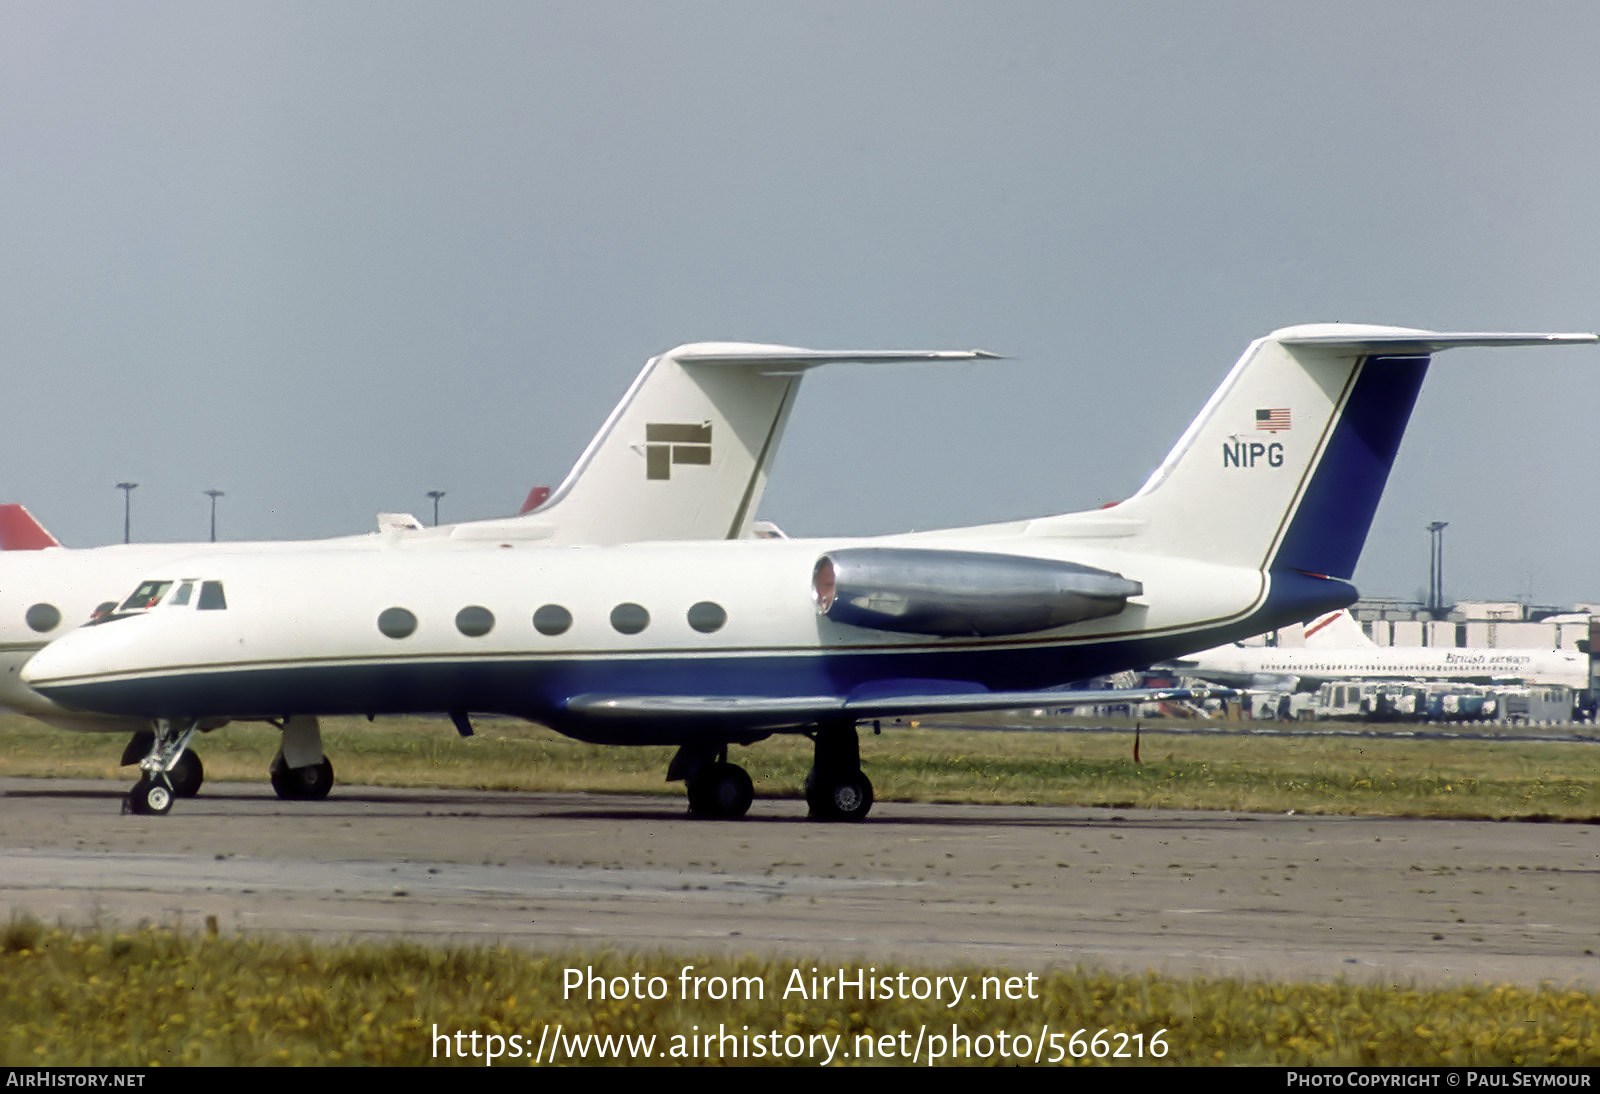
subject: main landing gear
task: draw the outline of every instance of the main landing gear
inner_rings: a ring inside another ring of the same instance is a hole
[[[860,767],[858,733],[853,719],[821,723],[811,735],[815,745],[813,765],[806,778],[804,790],[811,820],[861,822],[868,814],[874,801],[872,784]],[[681,745],[667,771],[667,781],[685,781],[690,816],[697,819],[738,819],[745,815],[753,800],[753,784],[744,769],[727,761],[728,746],[724,743]]]
[[[278,798],[286,800],[320,800],[327,797],[335,780],[331,762],[325,757],[318,763],[297,768],[275,767],[270,771],[271,783]]]
[[[690,816],[697,819],[737,819],[744,816],[753,801],[753,785],[749,776],[741,767],[727,762],[727,745],[686,745],[680,747],[669,766],[667,781],[683,780],[686,784]]]
[[[319,723],[317,717],[300,715],[289,718],[280,725],[283,735],[281,746],[270,767],[271,783],[278,798],[286,800],[321,800],[327,797],[334,783],[333,767],[323,751]]]
[[[812,820],[860,822],[866,818],[874,801],[872,784],[860,768],[858,733],[854,721],[821,723],[812,737],[815,743],[813,765],[803,785]]]

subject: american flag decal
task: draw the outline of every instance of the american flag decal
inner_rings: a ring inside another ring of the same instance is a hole
[[[1291,417],[1289,408],[1275,408],[1271,409],[1258,409],[1255,413],[1256,429],[1271,432],[1285,431],[1291,429]]]

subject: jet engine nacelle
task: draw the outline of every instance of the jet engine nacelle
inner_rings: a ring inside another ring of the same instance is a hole
[[[1064,561],[991,553],[909,548],[850,548],[824,554],[814,567],[813,590],[819,614],[833,622],[886,631],[937,636],[997,636],[1030,633],[1119,613],[1130,597],[1142,594],[1142,585],[1113,572]]]

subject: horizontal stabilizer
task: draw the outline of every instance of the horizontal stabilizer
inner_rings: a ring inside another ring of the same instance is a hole
[[[875,694],[868,698],[854,699],[831,696],[790,697],[584,694],[567,702],[567,711],[593,720],[714,723],[729,727],[754,728],[788,726],[846,714],[858,720],[897,716],[1044,707],[1054,708],[1102,704],[1189,701],[1234,697],[1239,693],[1228,688],[1183,688],[1034,690],[1000,692]]]
[[[767,366],[774,370],[798,371],[826,364],[847,363],[893,363],[1003,359],[1000,355],[982,350],[918,351],[824,351],[775,346],[742,346],[736,349],[690,349],[676,351],[673,355],[680,363],[740,366]]]
[[[1294,328],[1301,333],[1282,333],[1277,338],[1282,344],[1390,355],[1426,355],[1447,349],[1473,347],[1509,347],[1595,343],[1600,337],[1593,333],[1438,332],[1420,330],[1357,330],[1350,332],[1314,332],[1315,328]]]

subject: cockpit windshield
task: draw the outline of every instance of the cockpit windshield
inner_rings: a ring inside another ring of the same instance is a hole
[[[112,600],[99,605],[91,615],[90,624],[106,622],[136,614],[141,614],[160,605],[170,608],[184,608],[205,611],[226,610],[227,605],[223,582],[186,578],[175,580],[146,580],[139,585],[135,592],[119,605]]]
[[[118,611],[123,612],[143,611],[155,607],[172,587],[174,583],[169,580],[148,580],[141,583],[133,594],[123,602]]]

